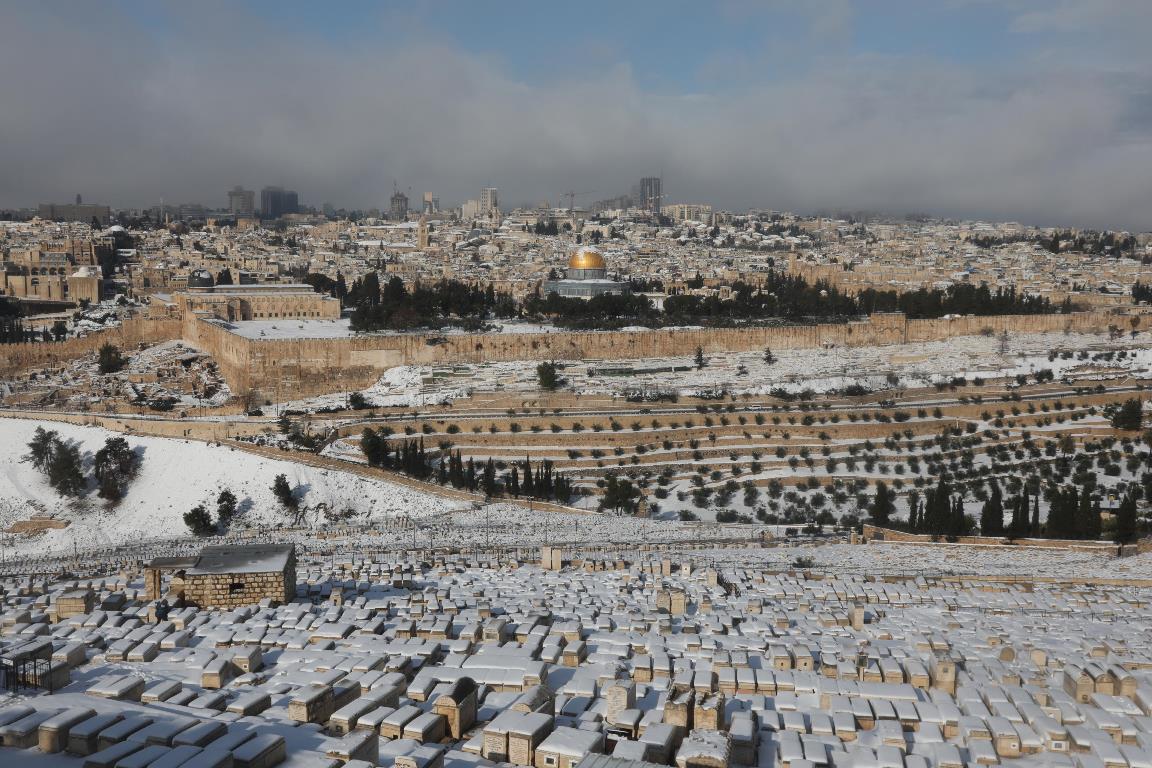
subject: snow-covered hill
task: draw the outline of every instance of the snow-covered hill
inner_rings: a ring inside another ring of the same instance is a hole
[[[123,501],[111,508],[92,491],[78,501],[62,498],[30,464],[21,460],[37,425],[57,431],[62,439],[80,442],[88,476],[93,455],[114,431],[49,422],[0,418],[0,529],[41,511],[72,520],[72,526],[32,538],[5,536],[3,546],[9,552],[37,553],[95,547],[188,536],[182,515],[200,502],[214,513],[217,494],[227,486],[237,497],[241,513],[236,526],[269,529],[290,523],[270,490],[275,476],[283,472],[307,507],[324,502],[333,510],[351,509],[356,513],[350,522],[360,523],[403,515],[421,516],[449,511],[463,505],[392,483],[256,456],[230,446],[164,438],[128,436],[128,443],[143,455],[140,472]]]

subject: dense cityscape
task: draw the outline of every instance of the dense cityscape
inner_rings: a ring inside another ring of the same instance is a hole
[[[1148,223],[1145,5],[1126,1],[871,7],[859,2],[558,7],[324,8],[249,0],[200,11],[112,0],[103,8],[65,2],[5,9],[0,62],[17,62],[0,91],[0,447],[0,765],[58,768],[816,768],[1146,768],[1152,759],[1152,431],[1144,395],[1152,381],[1152,228]]]

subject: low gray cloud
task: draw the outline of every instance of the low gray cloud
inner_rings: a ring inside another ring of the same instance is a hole
[[[1068,60],[1039,55],[1007,68],[964,66],[940,60],[873,56],[822,56],[795,78],[755,80],[755,62],[749,62],[737,84],[719,82],[706,93],[684,95],[643,89],[627,64],[609,65],[547,84],[519,82],[491,57],[466,53],[428,34],[403,45],[344,44],[259,22],[229,8],[174,17],[176,28],[161,35],[96,3],[67,6],[15,5],[0,29],[0,139],[0,206],[19,206],[69,198],[75,192],[119,206],[191,201],[223,205],[228,186],[280,184],[297,189],[305,202],[365,207],[385,205],[394,180],[417,195],[431,189],[447,204],[476,196],[481,186],[498,185],[506,202],[559,201],[563,190],[595,191],[600,198],[626,191],[640,176],[662,172],[670,201],[703,202],[738,210],[753,206],[805,210],[837,208],[924,212],[1082,226],[1148,228],[1152,188],[1152,75],[1142,54],[1098,68],[1083,51]],[[1049,18],[1021,16],[1023,25],[1066,24],[1070,10]],[[1132,4],[1116,1],[1123,18],[1131,25]],[[813,27],[825,36],[838,15]]]

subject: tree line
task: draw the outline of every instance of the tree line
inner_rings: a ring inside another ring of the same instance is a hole
[[[478,328],[489,315],[500,317],[514,317],[517,312],[516,304],[509,294],[495,291],[493,286],[482,288],[446,278],[428,286],[417,282],[410,291],[401,278],[393,276],[381,286],[378,274],[373,271],[354,282],[348,292],[347,302],[353,309],[350,325],[356,331],[401,330],[438,327],[449,324]]]
[[[1049,486],[1047,493],[1049,508],[1047,519],[1042,523],[1040,519],[1041,484],[1039,478],[1033,477],[1026,480],[1018,494],[1006,500],[996,479],[988,480],[988,497],[982,506],[979,520],[965,513],[962,493],[955,492],[947,480],[942,479],[934,488],[929,488],[922,497],[915,490],[908,495],[908,518],[905,524],[890,519],[895,510],[895,494],[882,482],[878,482],[868,513],[873,523],[881,527],[897,527],[910,532],[951,539],[978,533],[983,536],[1013,539],[1022,538],[1074,539],[1099,541],[1104,531],[1101,505],[1094,493],[1094,482],[1079,487],[1073,483]],[[1137,535],[1137,494],[1129,491],[1117,507],[1112,527],[1112,539],[1119,543],[1130,543]],[[1006,514],[1011,515],[1005,525]]]
[[[507,293],[447,279],[428,284],[416,282],[411,288],[396,274],[384,282],[374,270],[344,288],[342,275],[335,280],[315,273],[304,277],[318,291],[339,297],[352,310],[351,326],[355,331],[406,330],[451,325],[478,330],[489,317],[548,320],[558,326],[573,329],[611,329],[633,324],[654,325],[700,324],[723,327],[776,320],[793,322],[843,320],[877,312],[901,311],[911,319],[936,318],[951,314],[988,316],[1069,312],[1075,309],[1069,299],[1054,305],[1049,299],[1019,292],[1013,287],[960,284],[948,287],[902,292],[868,289],[852,296],[822,279],[810,283],[804,277],[773,269],[757,285],[740,280],[731,284],[728,298],[679,293],[665,298],[662,312],[647,298],[639,293],[603,294],[587,300],[538,291],[518,302]],[[687,281],[690,287],[704,285],[702,277]]]
[[[37,427],[27,447],[29,452],[22,458],[33,466],[61,496],[79,497],[87,493],[89,482],[84,472],[81,442],[63,440],[56,431]],[[109,437],[93,457],[92,475],[98,496],[112,503],[120,501],[137,475],[141,461],[139,456],[122,437]]]
[[[35,332],[25,329],[22,318],[22,311],[20,303],[13,298],[0,298],[0,343],[6,344],[21,343],[37,340]]]
[[[454,453],[445,449],[436,457],[426,451],[423,438],[390,442],[388,431],[367,428],[361,433],[361,450],[369,466],[395,470],[416,478],[426,480],[433,479],[441,485],[482,493],[491,497],[529,498],[543,500],[569,501],[574,493],[572,480],[555,472],[553,461],[545,460],[534,466],[527,456],[523,462],[514,462],[508,467],[498,467],[492,457],[479,465],[472,456],[464,460],[459,449]]]

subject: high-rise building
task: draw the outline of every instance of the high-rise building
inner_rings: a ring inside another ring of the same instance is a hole
[[[397,221],[406,221],[409,209],[409,199],[404,193],[396,190],[390,199],[390,219]]]
[[[636,203],[642,208],[654,216],[658,215],[660,212],[662,197],[662,181],[660,177],[644,177],[640,180],[639,191],[639,198]]]
[[[493,187],[487,187],[482,190],[480,198],[480,214],[487,215],[499,210],[498,195],[498,189]]]
[[[260,216],[265,219],[277,219],[285,215],[297,213],[299,208],[298,196],[297,192],[274,186],[270,186],[261,189],[261,197]]]
[[[192,203],[181,204],[177,208],[177,218],[183,221],[194,220],[198,219],[203,220],[207,218],[207,211],[203,205]]]
[[[711,205],[701,204],[672,204],[661,207],[661,211],[663,215],[677,222],[692,221],[701,222],[707,224],[712,224],[713,209]]]
[[[440,203],[439,198],[434,196],[432,192],[425,192],[423,196],[423,206],[422,213],[426,215],[438,213],[440,209]]]
[[[90,223],[94,218],[102,225],[108,224],[110,217],[110,206],[94,204],[84,204],[80,195],[76,195],[76,203],[68,204],[40,203],[38,214],[41,219],[60,221],[83,222]]]
[[[228,192],[229,206],[230,213],[238,217],[250,217],[254,215],[255,209],[255,194],[253,190],[246,190],[240,186],[236,186]]]

